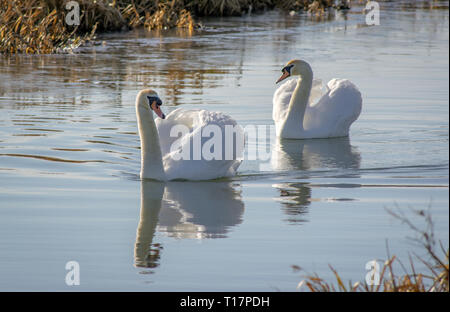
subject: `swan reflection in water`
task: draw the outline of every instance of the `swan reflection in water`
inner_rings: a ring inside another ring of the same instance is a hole
[[[139,267],[156,268],[159,264],[160,254],[162,249],[161,245],[152,241],[157,230],[170,236],[181,239],[186,238],[196,239],[225,237],[230,228],[241,223],[244,210],[244,204],[241,199],[241,195],[233,183],[220,181],[200,182],[162,182],[143,180],[141,184],[141,202],[140,219],[137,231],[135,250],[135,265]]]
[[[278,139],[272,152],[271,164],[274,170],[281,171],[299,172],[296,178],[300,175],[307,179],[312,170],[326,170],[347,169],[359,169],[361,160],[360,153],[351,145],[349,137],[342,137],[344,138],[301,140]],[[292,224],[302,223],[307,221],[305,215],[311,202],[315,200],[311,196],[311,188],[308,182],[297,182],[293,183],[280,183],[272,186],[279,190],[282,208],[287,217],[286,221]]]
[[[275,147],[272,152],[271,164],[274,170],[301,170],[303,171],[321,169],[359,169],[361,160],[360,154],[355,148],[351,146],[349,137],[341,137],[343,138],[321,139],[298,140],[282,139],[277,140]]]

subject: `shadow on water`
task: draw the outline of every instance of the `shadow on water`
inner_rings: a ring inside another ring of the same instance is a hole
[[[344,169],[358,170],[360,168],[361,158],[360,153],[351,145],[348,137],[342,138],[303,140],[290,140],[284,139],[278,140],[275,147],[272,152],[272,158],[271,160],[274,170],[283,171],[289,171],[296,176],[300,175],[307,180],[310,171],[317,170]],[[306,222],[305,214],[308,212],[308,207],[313,200],[311,196],[311,188],[309,182],[286,182],[272,185],[278,190],[283,211],[287,216],[286,221],[291,224],[296,224]]]
[[[156,231],[164,233],[171,237],[182,239],[225,238],[231,228],[241,223],[244,210],[244,204],[241,199],[241,194],[231,182],[160,182],[144,180],[141,183],[141,204],[140,219],[137,231],[135,250],[135,265],[139,267],[154,268],[158,266],[162,247],[161,244],[153,242]]]

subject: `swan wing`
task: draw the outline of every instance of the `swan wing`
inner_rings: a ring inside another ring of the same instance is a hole
[[[290,79],[285,82],[278,87],[274,94],[273,99],[273,110],[272,117],[275,123],[284,121],[286,118],[288,113],[289,103],[298,81],[298,79]]]
[[[311,137],[335,137],[348,135],[349,129],[352,123],[359,117],[362,106],[362,97],[360,92],[354,84],[348,80],[335,78],[329,81],[327,85],[327,90],[325,93],[315,105],[309,105],[305,113],[304,127],[306,131],[310,132]]]
[[[230,116],[217,112],[212,112],[204,110],[185,110],[177,109],[169,114],[164,120],[159,120],[157,124],[163,158],[164,169],[169,180],[177,179],[200,180],[205,180],[234,175],[242,160],[244,137],[244,133],[241,127]],[[232,133],[231,141],[227,141],[225,135]],[[178,125],[181,132],[176,131],[170,132]],[[233,149],[231,155],[227,154],[229,147]]]
[[[178,136],[176,134],[177,129],[173,126],[183,126],[191,131],[200,124],[201,114],[201,110],[185,110],[181,108],[178,108],[168,114],[164,120],[159,118],[154,121],[158,130],[158,134],[160,139],[160,144],[163,157],[169,153],[171,147],[176,140],[178,140]]]
[[[310,93],[309,102],[309,106],[314,106],[326,92],[327,90],[324,86],[321,79],[314,79],[312,83],[312,87]]]

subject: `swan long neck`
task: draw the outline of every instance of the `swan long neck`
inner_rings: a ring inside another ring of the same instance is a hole
[[[136,112],[141,145],[141,178],[149,178],[159,180],[165,180],[165,175],[163,166],[162,157],[158,133],[153,117],[153,112],[149,109],[146,97],[139,95],[136,101]]]
[[[301,74],[296,87],[290,100],[289,107],[289,112],[286,121],[287,123],[294,122],[298,123],[299,119],[301,122],[301,127],[303,131],[303,125],[306,108],[308,104],[311,90],[312,86],[313,76],[312,70],[307,70],[309,71],[305,71]]]

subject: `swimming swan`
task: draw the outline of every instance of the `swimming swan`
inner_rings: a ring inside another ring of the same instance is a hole
[[[177,109],[165,116],[160,108],[162,102],[155,91],[146,89],[139,92],[136,99],[136,113],[141,146],[141,170],[140,175],[142,179],[146,178],[163,181],[178,179],[191,180],[208,180],[235,175],[242,159],[244,136],[242,128],[230,117],[221,113],[202,110],[187,110]],[[161,118],[154,120],[152,111]],[[231,140],[224,137],[231,132]]]
[[[309,64],[302,60],[291,60],[282,70],[282,76],[275,82],[278,83],[291,76],[300,76],[300,78],[288,80],[277,89],[273,98],[273,119],[275,123],[277,136],[283,138],[297,139],[343,137],[348,135],[351,124],[359,117],[362,105],[362,99],[361,94],[355,85],[346,79],[333,79],[328,82],[326,92],[321,96],[321,82],[313,79],[313,73]],[[317,102],[313,100],[320,98]]]

